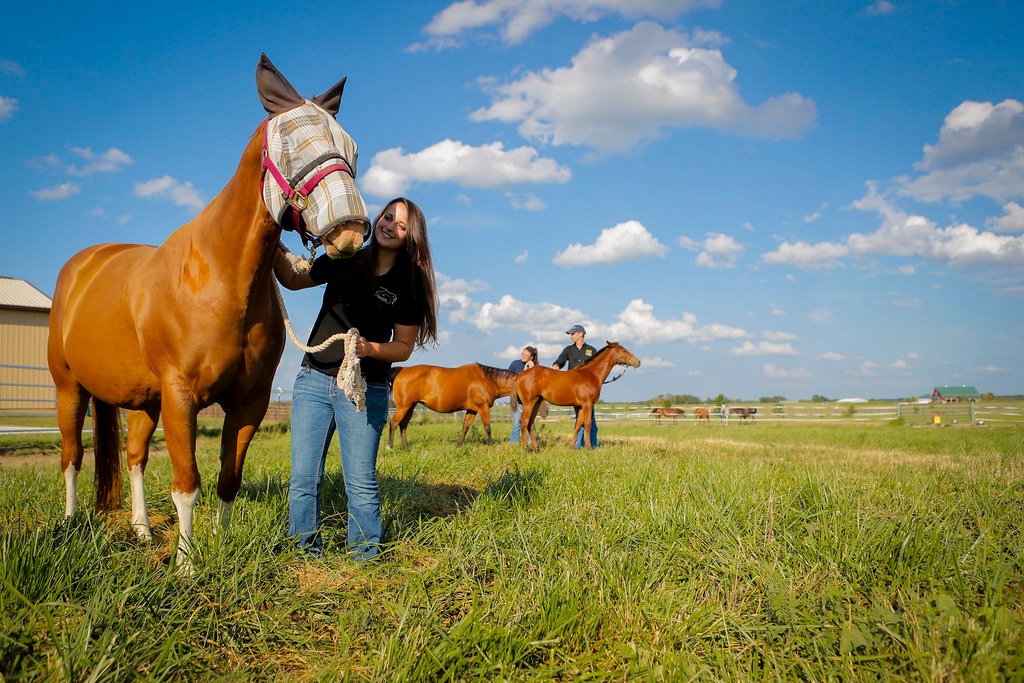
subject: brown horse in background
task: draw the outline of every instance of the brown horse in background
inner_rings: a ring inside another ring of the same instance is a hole
[[[454,368],[425,365],[402,367],[392,369],[393,391],[396,410],[390,424],[388,448],[393,448],[393,439],[396,427],[400,427],[402,446],[407,447],[407,427],[412,417],[415,404],[421,403],[434,412],[451,413],[461,410],[467,411],[458,444],[462,445],[474,417],[479,413],[486,433],[488,444],[492,443],[489,411],[495,400],[511,394],[517,373],[475,363],[471,363]]]
[[[680,417],[685,417],[685,409],[672,407],[653,407],[650,413],[659,424],[662,417],[671,417],[674,421]]]
[[[74,514],[78,501],[76,487],[83,456],[82,430],[89,398],[94,404],[97,511],[116,509],[120,495],[120,430],[118,408],[128,409],[127,461],[132,501],[132,524],[139,537],[151,538],[143,485],[150,439],[161,417],[173,471],[171,494],[179,520],[177,564],[189,570],[194,516],[201,479],[195,457],[197,412],[216,402],[224,409],[218,484],[218,522],[226,530],[240,483],[247,448],[267,410],[274,374],[285,344],[282,315],[275,297],[273,265],[284,218],[290,229],[306,230],[321,240],[331,257],[352,256],[360,247],[369,224],[364,203],[354,185],[354,167],[346,173],[327,160],[292,180],[294,185],[305,181],[292,213],[271,216],[267,197],[278,191],[267,170],[286,133],[283,122],[311,121],[303,139],[313,136],[307,156],[333,149],[337,158],[356,145],[335,121],[345,80],[311,101],[304,100],[263,54],[257,68],[257,90],[269,116],[251,136],[232,179],[197,217],[174,231],[161,246],[108,244],[91,247],[71,257],[58,276],[50,318],[48,362],[57,390],[58,423],[62,436],[62,467],[66,485],[66,515]],[[292,175],[288,167],[306,167],[312,159],[297,155],[290,163],[278,162],[271,173]],[[342,193],[350,211],[342,214],[337,204]]]
[[[729,415],[737,415],[741,418],[741,423],[745,422],[748,418],[754,422],[757,411],[757,407],[729,407]]]
[[[516,396],[523,405],[523,418],[521,422],[521,438],[524,448],[538,449],[539,445],[534,428],[534,423],[543,400],[555,405],[579,407],[579,411],[571,443],[575,444],[580,428],[585,430],[587,448],[592,447],[590,440],[590,429],[593,406],[599,398],[602,384],[615,366],[640,367],[640,360],[617,342],[607,342],[605,346],[584,363],[571,370],[563,372],[549,367],[535,366],[519,374],[515,386]]]
[[[695,424],[701,422],[702,420],[710,423],[710,412],[708,408],[704,407],[699,407],[694,409],[694,414],[696,418]]]

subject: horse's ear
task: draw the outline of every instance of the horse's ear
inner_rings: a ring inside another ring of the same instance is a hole
[[[339,111],[343,92],[347,77],[343,77],[339,82],[323,93],[313,98],[313,102],[328,112],[333,116],[337,116]]]
[[[305,100],[271,62],[264,52],[261,56],[256,71],[256,81],[258,94],[266,111],[271,114],[280,114],[303,104]]]

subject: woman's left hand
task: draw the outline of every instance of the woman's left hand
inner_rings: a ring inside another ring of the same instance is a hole
[[[359,358],[364,358],[369,354],[371,350],[369,342],[364,337],[360,336],[356,342],[356,356]]]

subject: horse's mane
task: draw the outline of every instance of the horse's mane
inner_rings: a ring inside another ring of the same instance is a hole
[[[514,378],[517,374],[509,370],[502,369],[477,363],[487,378],[493,381],[508,380]]]
[[[609,350],[612,344],[618,344],[618,342],[608,342],[605,346],[600,349],[592,356],[583,361],[578,367],[594,362],[598,357],[604,353]]]

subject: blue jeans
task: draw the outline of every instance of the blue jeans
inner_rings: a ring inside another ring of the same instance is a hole
[[[366,384],[366,412],[356,412],[354,405],[337,386],[335,377],[302,366],[296,378],[293,393],[291,432],[291,475],[289,491],[289,535],[295,537],[297,547],[319,557],[324,545],[320,533],[321,517],[321,492],[326,456],[334,431],[338,432],[348,511],[348,550],[356,560],[371,559],[379,553],[382,529],[380,503],[376,466],[378,448],[388,413],[388,388],[386,384]]]
[[[591,420],[590,437],[591,446],[595,448],[598,446],[598,431],[596,419],[596,412],[594,408],[592,408]],[[578,449],[583,447],[585,442],[584,429],[581,428],[577,437],[575,447]],[[577,419],[581,408],[577,407],[573,409]]]
[[[509,440],[511,444],[518,444],[520,440],[521,420],[523,409],[520,403],[517,408],[512,410],[512,429]]]

